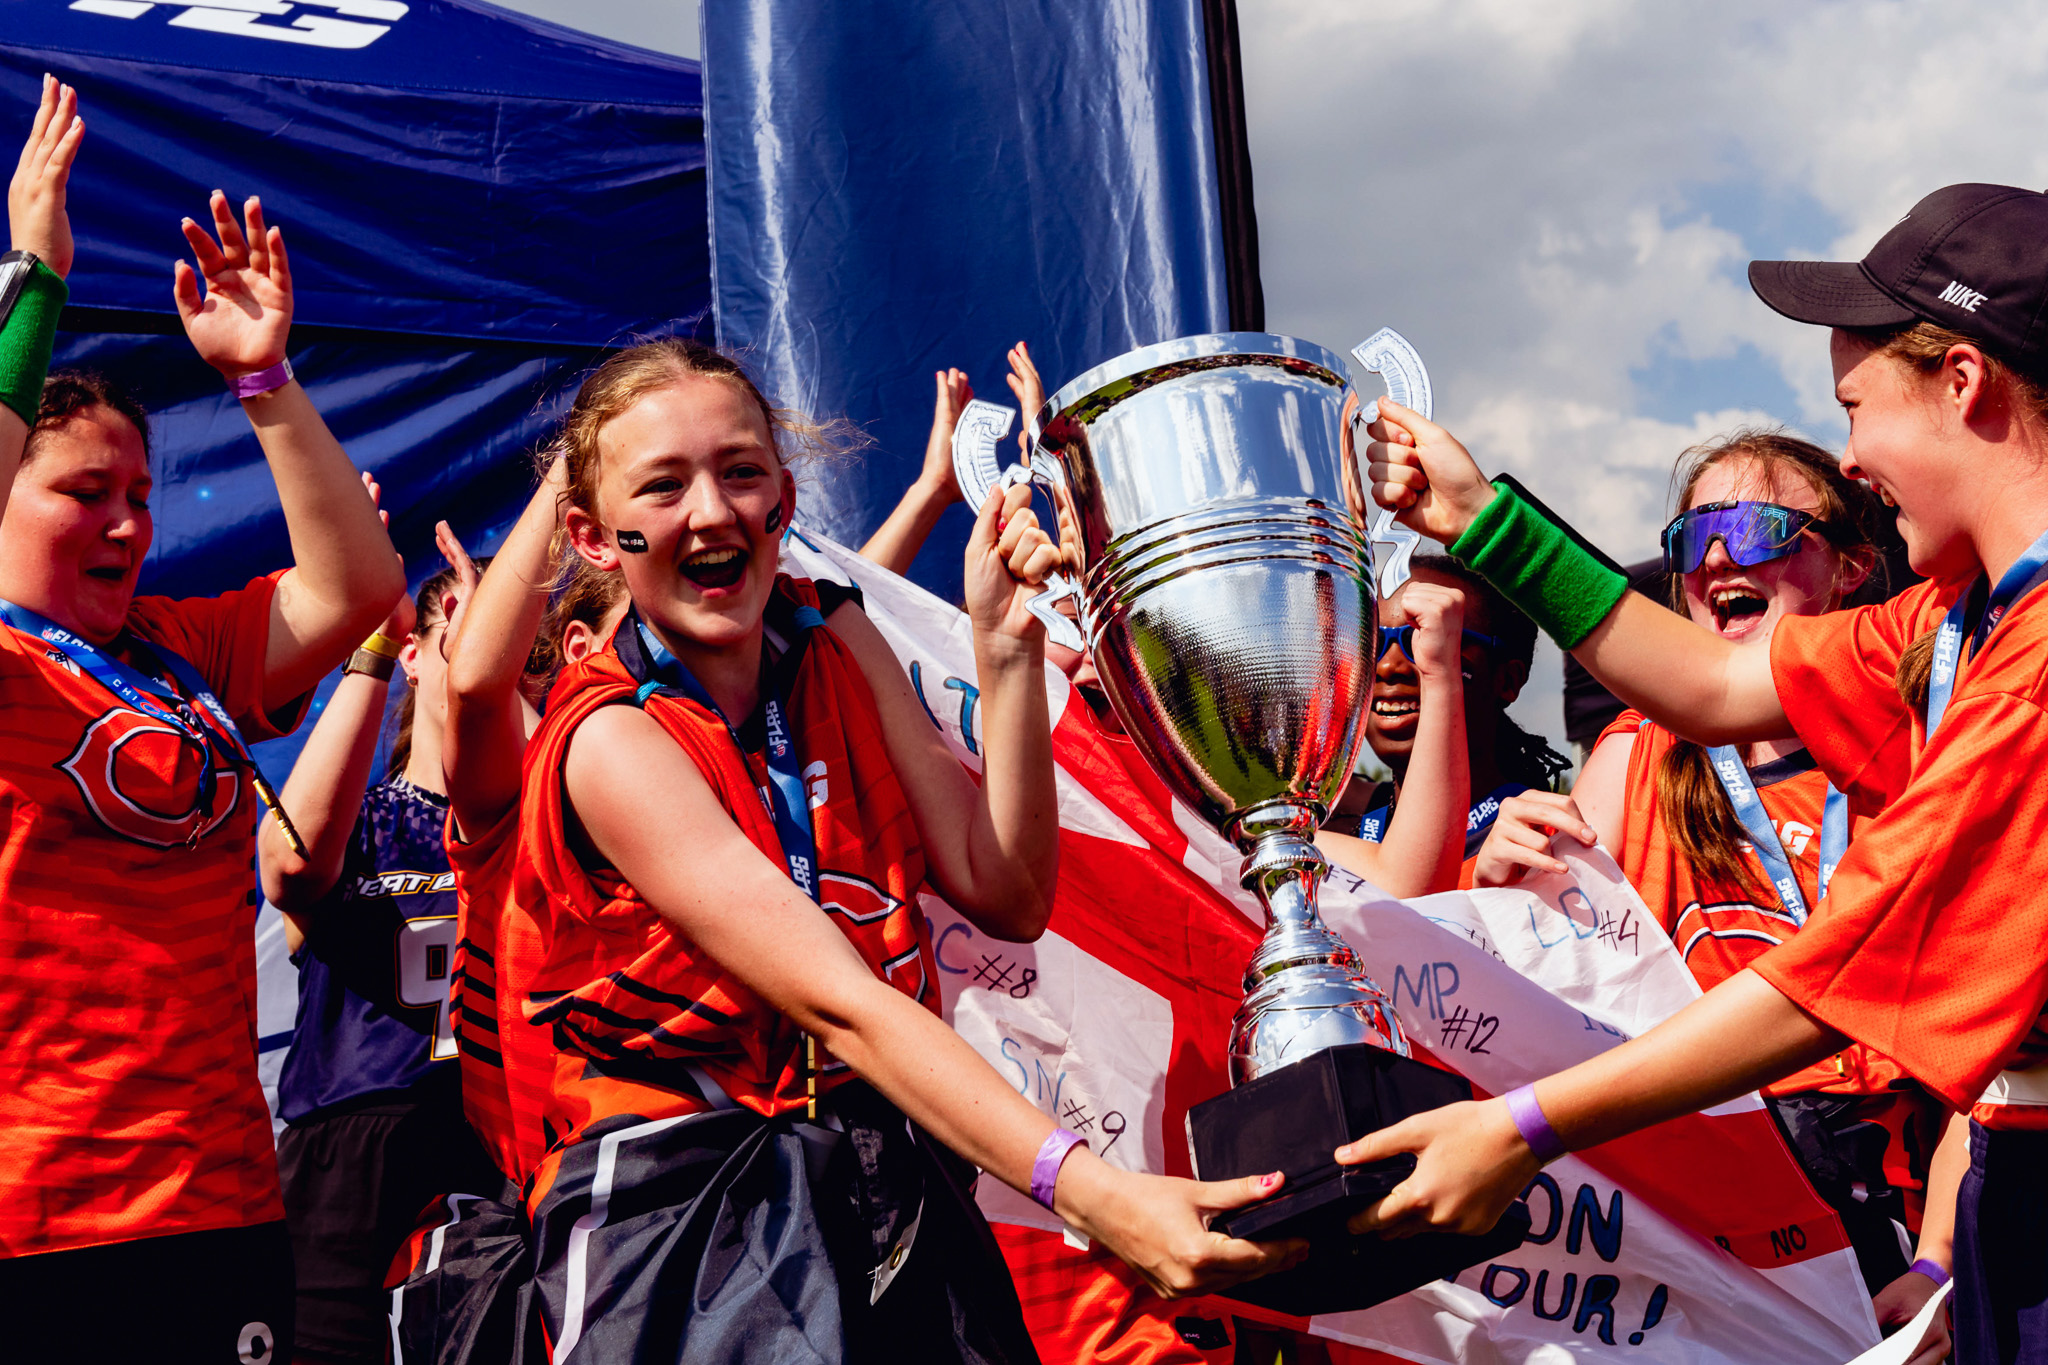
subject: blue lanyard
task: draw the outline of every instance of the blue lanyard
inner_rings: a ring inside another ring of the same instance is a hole
[[[1708,749],[1709,760],[1778,896],[1782,907],[1797,925],[1803,925],[1810,911],[1779,837],[1766,811],[1748,770],[1734,746],[1721,746]],[[1819,853],[1818,892],[1824,899],[1832,874],[1846,853],[1849,840],[1849,814],[1846,796],[1829,783],[1825,801]]]
[[[793,883],[815,900],[817,896],[815,840],[809,814],[808,794],[802,780],[800,759],[787,720],[787,709],[779,687],[768,688],[763,703],[770,786],[759,793],[775,825]],[[746,751],[734,726],[684,664],[666,648],[634,611],[632,618],[655,678],[640,689],[640,700],[660,688],[670,688],[709,711],[723,723],[743,756]],[[797,606],[794,622],[804,632],[825,623],[822,614],[813,607]]]
[[[1980,575],[1969,591],[1952,606],[1937,633],[1931,669],[1926,709],[1926,733],[1931,738],[1947,709],[1959,671],[1965,634],[1970,636],[1970,653],[1978,651],[2009,608],[2048,578],[2048,533],[2043,533],[2007,571],[1985,597],[1986,579]]]
[[[134,710],[170,725],[197,744],[203,757],[198,796],[203,816],[210,818],[217,771],[216,755],[228,765],[254,771],[254,764],[233,720],[189,661],[166,647],[136,638],[136,645],[165,665],[189,695],[189,700],[158,679],[152,678],[103,653],[97,646],[25,607],[0,599],[0,618],[19,632],[35,636],[61,651],[118,700]],[[194,709],[195,702],[215,723],[209,727]]]
[[[1503,784],[1473,804],[1469,810],[1465,844],[1465,857],[1469,859],[1476,854],[1499,813],[1502,801],[1531,789],[1525,784],[1511,781]],[[1368,842],[1379,843],[1383,841],[1391,820],[1392,807],[1391,803],[1368,812],[1360,818],[1358,837]]]

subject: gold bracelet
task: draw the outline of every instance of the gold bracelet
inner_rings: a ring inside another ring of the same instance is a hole
[[[392,677],[395,669],[395,660],[391,657],[372,651],[366,646],[354,651],[344,669],[344,674],[362,674],[387,683]]]
[[[402,647],[401,643],[393,640],[378,631],[366,639],[360,647],[361,650],[387,659],[396,660]]]

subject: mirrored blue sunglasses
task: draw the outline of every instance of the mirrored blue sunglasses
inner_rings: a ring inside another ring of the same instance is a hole
[[[1738,566],[1750,567],[1790,555],[1798,548],[1801,533],[1809,528],[1825,533],[1827,525],[1811,513],[1766,502],[1724,501],[1693,507],[1673,520],[1661,533],[1666,572],[1679,574],[1697,571],[1715,538],[1722,541],[1731,560]]]

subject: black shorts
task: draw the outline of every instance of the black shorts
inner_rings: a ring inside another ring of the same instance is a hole
[[[23,1361],[61,1361],[68,1365],[132,1365],[144,1361],[173,1365],[289,1365],[294,1358],[292,1251],[283,1222],[180,1234],[0,1260],[0,1304],[7,1308],[0,1358]]]
[[[391,1337],[386,1274],[425,1205],[455,1190],[497,1195],[503,1184],[461,1113],[457,1089],[450,1085],[412,1102],[379,1104],[287,1125],[278,1143],[280,1182],[297,1270],[296,1346],[300,1360],[382,1363]]]
[[[2048,1132],[1987,1129],[1973,1120],[1970,1125],[1971,1165],[1959,1188],[1954,1255],[1953,1314],[1956,1365],[2041,1365],[2048,1360]]]

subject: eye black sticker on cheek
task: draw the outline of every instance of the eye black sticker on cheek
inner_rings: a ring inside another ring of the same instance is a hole
[[[778,503],[769,513],[764,524],[764,530],[771,533],[777,531],[782,523],[783,514],[781,505]]]
[[[616,533],[617,545],[622,552],[633,553],[646,553],[648,549],[648,542],[642,533],[632,530],[621,530]]]

